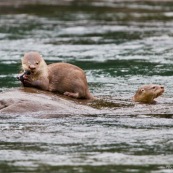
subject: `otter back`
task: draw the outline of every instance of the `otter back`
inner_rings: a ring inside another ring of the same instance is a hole
[[[86,77],[84,71],[78,67],[71,64],[65,63],[56,63],[48,65],[49,77],[49,90],[52,91],[57,91],[61,93],[63,93],[67,91],[70,92],[74,93],[78,92],[80,93],[80,97],[84,97],[83,98],[87,97],[88,91],[88,86]]]

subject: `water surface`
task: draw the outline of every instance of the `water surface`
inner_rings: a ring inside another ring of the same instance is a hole
[[[89,116],[78,115],[71,117],[45,119],[22,115],[11,117],[0,116],[0,168],[2,172],[115,172],[145,172],[160,173],[173,171],[173,121],[172,117],[173,91],[172,75],[173,71],[173,29],[173,3],[169,1],[160,2],[120,1],[108,1],[89,1],[59,2],[35,4],[0,5],[0,90],[4,91],[10,88],[20,87],[20,83],[15,78],[20,70],[20,60],[24,53],[32,50],[39,51],[43,56],[48,64],[55,62],[68,62],[79,66],[85,70],[91,92],[96,96],[111,103],[117,103],[121,106],[113,108],[108,105],[106,109],[113,110],[112,114],[104,114]],[[163,96],[157,99],[159,104],[149,105],[131,104],[131,98],[139,86],[151,83],[161,84],[165,86],[165,92]]]

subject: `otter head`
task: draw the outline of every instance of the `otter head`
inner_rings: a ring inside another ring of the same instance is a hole
[[[140,87],[135,94],[133,98],[134,101],[139,102],[147,103],[151,103],[155,102],[154,99],[163,94],[164,90],[164,86],[151,84],[149,85],[145,85]]]
[[[47,66],[44,60],[41,55],[37,52],[27,52],[29,53],[25,53],[23,58],[22,59],[22,67],[24,71],[30,71],[30,73],[35,75],[41,73],[41,71],[44,69],[42,68]]]

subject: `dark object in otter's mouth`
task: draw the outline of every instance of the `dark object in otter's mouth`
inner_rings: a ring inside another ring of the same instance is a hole
[[[32,73],[28,70],[25,70],[27,71],[23,71],[25,72],[21,75],[17,77],[18,80],[23,81],[24,80],[23,76],[26,75],[30,75]]]

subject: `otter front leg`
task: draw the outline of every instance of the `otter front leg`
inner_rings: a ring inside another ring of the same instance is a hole
[[[25,78],[23,82],[23,85],[26,87],[33,87],[38,88],[44,90],[48,90],[49,81],[45,80],[34,80],[36,81],[29,79],[31,78]]]

